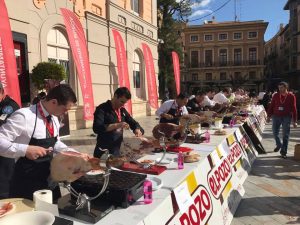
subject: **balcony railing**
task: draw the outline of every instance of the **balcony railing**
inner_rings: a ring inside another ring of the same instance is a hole
[[[246,61],[235,61],[219,62],[215,62],[197,63],[192,63],[188,66],[191,68],[202,68],[219,67],[224,67],[241,66],[247,66],[262,65],[262,60],[248,60]]]

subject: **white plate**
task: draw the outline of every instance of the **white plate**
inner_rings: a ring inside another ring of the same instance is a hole
[[[51,225],[54,223],[55,219],[55,217],[50,213],[42,211],[33,211],[31,212],[25,212],[9,215],[0,220],[0,225]]]
[[[152,187],[153,191],[155,191],[161,188],[163,184],[162,180],[156,177],[147,177],[147,180],[150,180],[152,183]]]
[[[163,165],[169,164],[173,161],[170,159],[166,159],[166,158],[162,160],[159,164],[160,165],[165,164]],[[160,158],[158,158],[154,161],[157,163],[159,162]]]
[[[10,203],[12,204],[12,208],[1,215],[0,214],[0,218],[11,213],[15,210],[16,206],[14,203]],[[0,202],[0,209],[2,209],[2,207],[8,203],[10,202]]]
[[[86,175],[90,176],[101,175],[99,174],[104,174],[104,171],[102,170],[92,170],[88,172],[87,171]]]

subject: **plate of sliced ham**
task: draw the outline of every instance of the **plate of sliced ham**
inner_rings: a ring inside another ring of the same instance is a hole
[[[104,170],[98,169],[100,170],[92,170],[86,173],[86,175],[90,176],[101,175],[99,174],[104,174]]]
[[[15,210],[16,206],[14,203],[8,202],[0,202],[0,218],[8,214],[9,214]]]

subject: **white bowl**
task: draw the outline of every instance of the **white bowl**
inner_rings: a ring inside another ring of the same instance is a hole
[[[55,219],[55,217],[50,213],[42,211],[34,211],[30,212],[25,212],[9,215],[8,215],[2,219],[0,219],[0,225],[47,225],[51,225],[54,223]]]

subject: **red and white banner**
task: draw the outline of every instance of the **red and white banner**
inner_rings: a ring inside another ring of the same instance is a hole
[[[66,8],[61,8],[61,10],[66,28],[72,51],[72,53],[76,66],[80,83],[83,98],[84,106],[84,120],[93,120],[94,106],[94,102],[92,85],[91,76],[90,66],[88,53],[85,36],[82,26],[79,20],[75,14],[69,10],[65,9]]]
[[[117,62],[118,74],[119,82],[119,86],[122,87],[127,87],[130,91],[130,83],[128,69],[126,51],[125,46],[122,37],[118,31],[114,29],[112,29],[112,31],[115,43],[116,48]],[[130,99],[125,105],[126,110],[131,114],[132,114],[132,103]]]
[[[178,54],[174,51],[172,53],[173,64],[174,72],[174,77],[176,85],[176,90],[178,95],[180,92],[180,66]]]
[[[146,70],[147,79],[148,89],[148,94],[149,102],[150,106],[156,109],[158,108],[158,100],[157,89],[155,72],[153,56],[150,48],[146,43],[142,43],[142,47],[145,60]]]
[[[9,21],[7,9],[4,0],[0,0],[0,80],[3,85],[6,94],[7,94],[12,98],[20,105],[21,105],[20,91],[16,65],[16,57],[15,57],[12,33]]]

